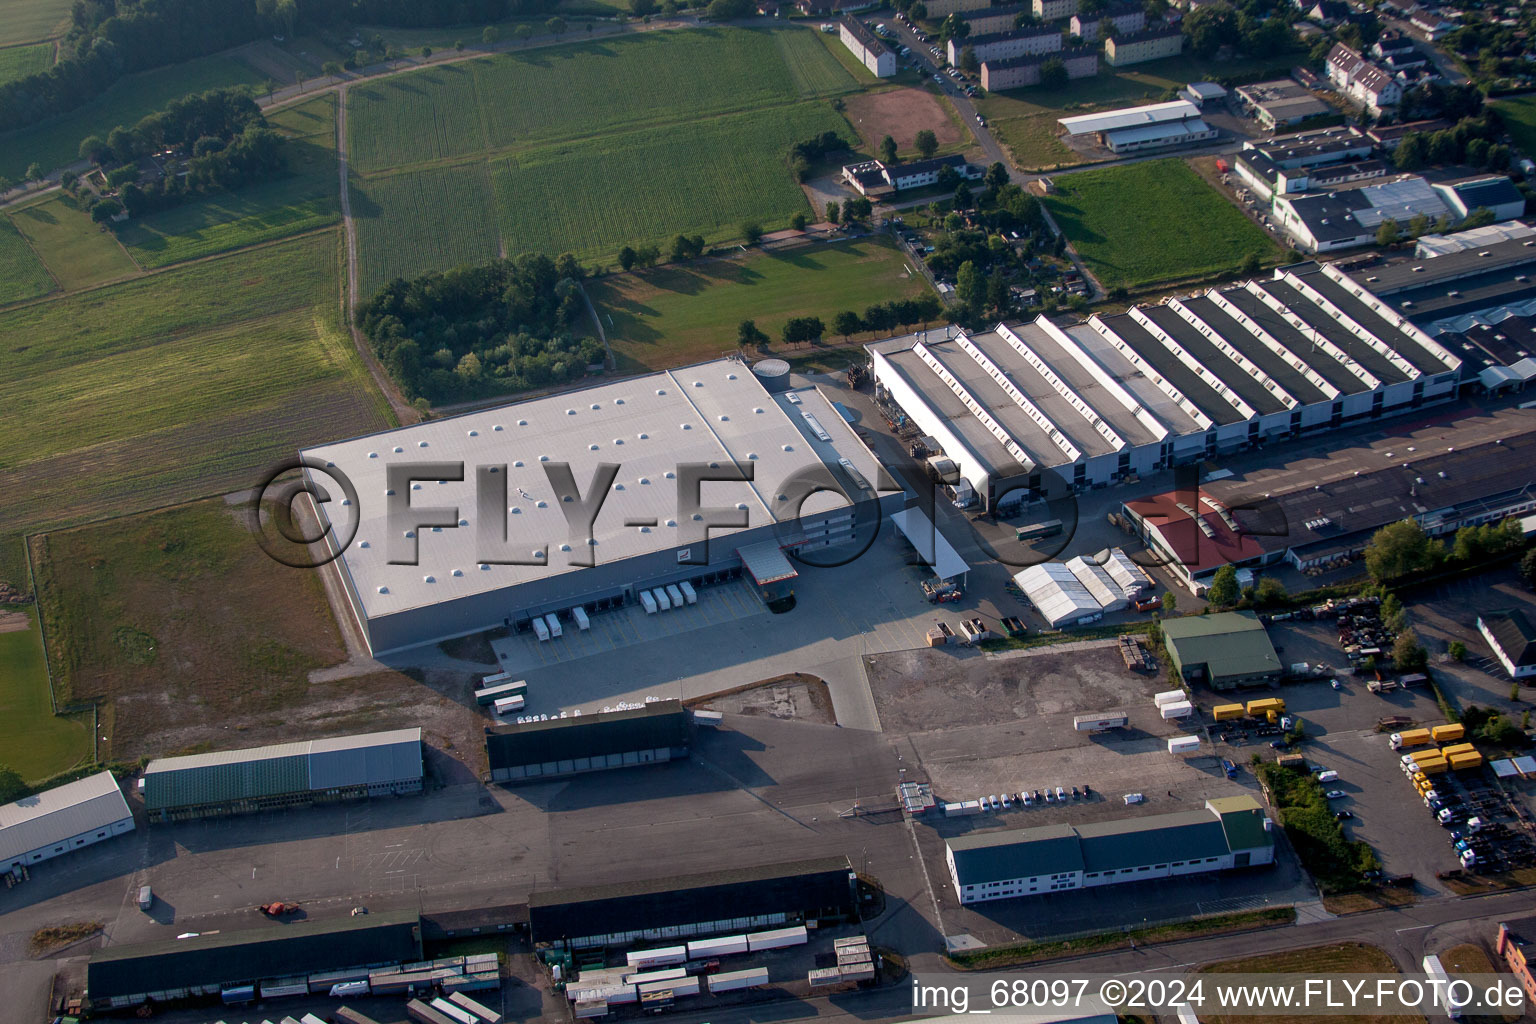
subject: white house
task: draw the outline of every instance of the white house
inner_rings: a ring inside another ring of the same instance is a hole
[[[1390,72],[1368,60],[1355,50],[1339,42],[1329,53],[1326,64],[1329,79],[1340,93],[1364,106],[1374,115],[1379,115],[1386,109],[1397,105],[1402,99],[1402,88]]]
[[[1488,642],[1495,656],[1514,680],[1536,676],[1536,630],[1522,610],[1515,609],[1504,613],[1480,616],[1477,622],[1478,629]]]

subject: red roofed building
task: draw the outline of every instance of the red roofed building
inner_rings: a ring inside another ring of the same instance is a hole
[[[1200,589],[1221,566],[1231,564],[1258,563],[1279,558],[1286,548],[1283,536],[1278,550],[1268,551],[1257,524],[1246,524],[1238,517],[1248,510],[1233,510],[1198,488],[1166,492],[1124,503],[1124,510],[1150,551],[1162,559],[1167,569],[1193,591]]]

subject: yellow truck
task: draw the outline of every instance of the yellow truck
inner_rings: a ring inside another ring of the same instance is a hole
[[[1460,723],[1449,723],[1433,727],[1431,731],[1433,740],[1438,743],[1462,739],[1465,734],[1465,727]]]
[[[1418,771],[1426,775],[1432,775],[1442,773],[1447,770],[1448,762],[1443,758],[1435,758],[1415,763]]]
[[[1213,719],[1218,722],[1236,719],[1244,716],[1245,710],[1243,703],[1219,705],[1213,708]]]
[[[1428,745],[1432,740],[1431,730],[1424,728],[1418,728],[1392,734],[1388,740],[1392,749],[1401,749],[1411,747]]]
[[[1467,751],[1453,754],[1449,756],[1448,760],[1450,768],[1457,771],[1479,767],[1483,764],[1483,755],[1476,751]]]
[[[1285,703],[1283,699],[1277,698],[1264,698],[1247,702],[1246,708],[1248,716],[1263,717],[1270,712],[1284,713]]]

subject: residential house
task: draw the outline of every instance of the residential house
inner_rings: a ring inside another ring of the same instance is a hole
[[[1054,57],[1062,60],[1069,79],[1092,77],[1099,72],[1099,55],[1096,49],[1088,47],[1077,47],[1050,54],[1035,54],[999,61],[985,61],[981,67],[982,87],[989,92],[1025,87],[1040,84],[1040,66]]]
[[[1170,26],[1160,26],[1108,39],[1105,44],[1106,61],[1112,66],[1120,67],[1180,55],[1184,37],[1180,29]]]
[[[1001,61],[1023,56],[1056,52],[1063,49],[1063,37],[1059,28],[1048,26],[1021,29],[981,36],[971,35],[962,40],[949,39],[947,56],[951,65],[958,66],[964,49],[970,49],[978,62]]]
[[[1329,79],[1340,93],[1362,105],[1374,116],[1378,116],[1385,110],[1398,105],[1402,96],[1402,87],[1390,72],[1365,58],[1357,51],[1339,42],[1329,53],[1326,64]]]

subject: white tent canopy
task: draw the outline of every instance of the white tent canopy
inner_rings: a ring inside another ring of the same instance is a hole
[[[1031,603],[1052,627],[1091,621],[1102,616],[1102,611],[1099,603],[1066,564],[1058,562],[1048,562],[1031,566],[1015,575],[1014,579]]]
[[[943,581],[968,573],[969,565],[932,523],[922,509],[914,507],[893,513],[890,518],[897,529],[912,545],[925,562],[931,566],[936,576]]]

